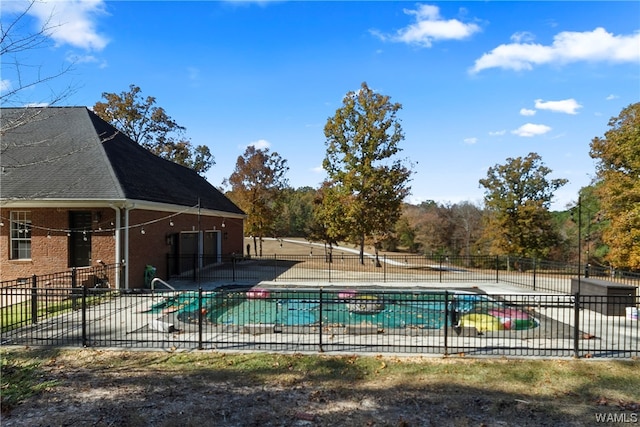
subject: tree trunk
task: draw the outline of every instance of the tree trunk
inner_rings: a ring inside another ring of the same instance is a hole
[[[377,267],[381,267],[381,264],[379,259],[379,255],[378,248],[377,244],[373,247],[375,247],[375,266]]]
[[[363,234],[360,238],[359,247],[360,245],[359,256],[360,264],[363,265],[364,265],[364,253],[365,237]]]

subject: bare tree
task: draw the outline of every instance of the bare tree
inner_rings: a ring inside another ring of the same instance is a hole
[[[31,100],[24,99],[22,95],[25,91],[39,85],[48,84],[68,73],[73,67],[73,63],[63,63],[58,70],[45,70],[44,64],[30,63],[34,51],[49,48],[53,43],[51,36],[54,30],[60,26],[52,23],[52,15],[33,31],[29,29],[29,14],[38,0],[31,0],[24,8],[17,11],[12,16],[11,9],[4,8],[3,13],[4,17],[0,22],[0,52],[2,79],[0,86],[0,105],[5,106],[32,106],[36,104]],[[72,86],[67,86],[59,91],[51,90],[49,99],[37,101],[37,105],[48,106],[58,104],[73,92]]]

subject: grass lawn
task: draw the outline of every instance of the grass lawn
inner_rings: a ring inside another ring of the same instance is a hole
[[[627,425],[640,417],[640,361],[463,359],[380,356],[202,352],[180,353],[130,351],[3,348],[2,352],[2,399],[3,425],[110,425],[153,426],[216,425],[227,426],[270,425],[347,426],[500,425],[595,425],[598,420],[609,421],[604,425]]]
[[[29,324],[32,320],[32,311],[31,300],[0,308],[0,331],[5,332]],[[37,303],[35,316],[38,320],[55,316],[69,312],[82,306],[82,293],[76,297],[69,297],[59,298],[59,301],[50,302],[50,301]],[[109,293],[104,293],[99,296],[88,295],[85,301],[87,306],[97,305],[105,301],[109,298]]]

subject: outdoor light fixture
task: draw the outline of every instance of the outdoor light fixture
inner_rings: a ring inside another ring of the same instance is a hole
[[[142,235],[146,234],[145,229],[144,231],[144,227],[142,227],[140,232],[142,233],[140,234],[144,234]]]
[[[174,225],[174,223],[172,219],[171,218],[169,224],[172,228]]]

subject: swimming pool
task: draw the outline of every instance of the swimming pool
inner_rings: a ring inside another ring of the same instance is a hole
[[[381,329],[402,328],[442,329],[446,323],[450,326],[475,327],[480,332],[500,330],[523,330],[537,327],[539,322],[527,312],[509,306],[486,295],[462,291],[413,292],[356,290],[331,291],[287,290],[254,288],[246,291],[218,291],[203,293],[201,302],[198,292],[189,291],[168,297],[153,306],[150,311],[174,315],[179,321],[189,324],[198,323],[201,313],[203,322],[215,325],[230,325],[333,326],[365,325]]]

